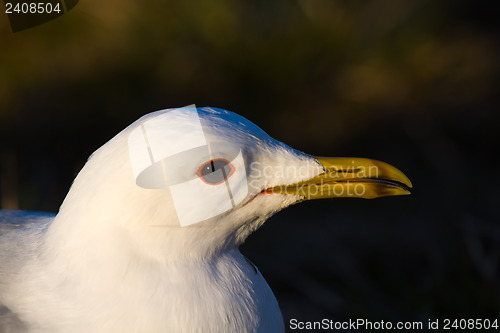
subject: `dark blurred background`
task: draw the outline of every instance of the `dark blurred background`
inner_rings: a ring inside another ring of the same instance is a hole
[[[0,16],[0,208],[15,208],[56,212],[74,178],[91,153],[141,115],[160,109],[191,104],[229,109],[248,118],[277,139],[313,155],[370,157],[388,162],[403,170],[414,183],[413,195],[372,200],[339,199],[301,203],[277,214],[247,241],[241,251],[258,266],[277,296],[287,324],[291,318],[306,321],[327,319],[338,320],[365,318],[374,321],[420,320],[452,318],[497,318],[500,312],[500,201],[498,103],[500,39],[496,2],[483,1],[417,0],[336,1],[330,0],[281,0],[273,1],[205,0],[183,1],[82,0],[72,11],[51,22],[12,34],[6,14]]]

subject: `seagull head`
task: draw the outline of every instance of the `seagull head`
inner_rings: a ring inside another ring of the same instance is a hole
[[[274,213],[288,206],[305,200],[338,197],[373,198],[384,196],[410,194],[411,183],[403,173],[391,165],[376,160],[360,158],[336,158],[314,157],[294,149],[272,138],[250,121],[232,112],[211,107],[197,108],[193,106],[159,111],[145,115],[125,129],[94,153],[76,178],[54,222],[54,233],[75,234],[81,243],[113,232],[116,244],[108,246],[116,250],[122,243],[133,244],[132,248],[150,257],[173,260],[198,260],[212,256],[221,251],[236,248]]]

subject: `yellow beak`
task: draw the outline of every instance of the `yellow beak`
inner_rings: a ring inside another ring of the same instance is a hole
[[[283,186],[277,186],[266,190],[266,192],[299,195],[305,200],[340,197],[346,197],[365,198],[369,199],[386,196],[405,195],[410,194],[411,182],[400,170],[386,163],[375,160],[363,158],[332,158],[316,157],[317,161],[324,167],[325,172],[308,180],[291,185]]]

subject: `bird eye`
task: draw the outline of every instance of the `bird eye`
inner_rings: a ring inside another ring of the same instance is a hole
[[[234,173],[235,169],[231,163],[225,159],[216,159],[208,161],[202,164],[198,170],[198,176],[206,183],[210,185],[218,185],[226,180]]]

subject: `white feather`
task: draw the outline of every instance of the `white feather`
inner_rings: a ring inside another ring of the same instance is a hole
[[[121,132],[93,154],[76,178],[57,215],[37,217],[38,223],[17,226],[24,216],[19,213],[3,211],[0,215],[5,234],[0,237],[0,331],[37,333],[124,332],[284,332],[283,320],[276,299],[262,276],[239,252],[238,246],[272,214],[297,201],[300,197],[281,195],[260,195],[261,190],[277,185],[294,183],[321,173],[323,168],[313,159],[275,140],[249,121],[231,112],[213,108],[202,108],[197,111],[209,142],[228,142],[241,148],[248,177],[248,194],[234,208],[201,222],[186,226],[180,226],[169,189],[148,189],[137,186],[132,168],[127,140],[131,132],[145,122],[169,111],[165,110],[146,115]],[[181,112],[170,125],[181,133],[190,126]],[[185,169],[195,176],[199,162],[187,163]],[[203,205],[192,205],[194,211],[210,209]],[[191,197],[183,197],[187,205]],[[24,218],[34,220],[28,213]]]

